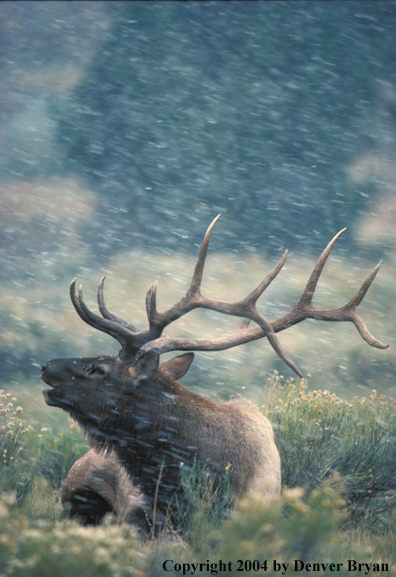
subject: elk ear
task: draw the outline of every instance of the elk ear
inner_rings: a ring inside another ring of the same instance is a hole
[[[129,366],[128,371],[134,382],[134,385],[137,386],[140,380],[150,378],[157,369],[159,364],[159,355],[150,352],[143,355],[139,358],[133,363]]]
[[[161,364],[172,377],[176,380],[181,379],[186,373],[190,367],[193,361],[194,357],[194,353],[188,353],[181,355],[174,358]]]

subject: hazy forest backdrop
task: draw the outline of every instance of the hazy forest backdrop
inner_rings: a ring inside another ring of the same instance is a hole
[[[39,367],[50,358],[117,352],[117,343],[82,324],[69,301],[68,286],[74,275],[83,283],[87,302],[93,309],[97,282],[106,273],[108,305],[115,313],[140,326],[145,323],[144,293],[153,281],[159,279],[159,307],[164,308],[179,299],[186,289],[204,231],[214,216],[223,213],[213,235],[204,288],[212,296],[233,300],[251,291],[288,247],[289,255],[285,269],[262,298],[261,311],[271,320],[294,306],[317,256],[337,231],[348,226],[320,283],[316,300],[321,306],[341,306],[347,302],[376,263],[383,258],[382,270],[362,304],[362,313],[374,336],[394,346],[382,352],[363,343],[353,326],[309,321],[279,336],[282,343],[304,373],[311,372],[315,388],[328,389],[346,399],[373,389],[395,395],[396,135],[396,2],[345,2],[186,2],[0,2],[0,196],[1,386],[26,401],[24,406],[40,419],[56,419],[60,412],[46,408],[40,394]],[[199,354],[186,384],[219,398],[254,392],[275,368],[290,375],[264,340],[228,352]],[[237,322],[197,311],[174,328],[176,334],[219,335],[232,331]]]

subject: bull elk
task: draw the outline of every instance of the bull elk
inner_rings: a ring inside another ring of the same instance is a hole
[[[148,531],[163,526],[165,518],[171,519],[175,508],[188,506],[181,481],[180,463],[192,468],[196,462],[206,465],[214,482],[218,482],[228,467],[233,496],[255,491],[270,495],[277,494],[281,486],[280,458],[275,444],[271,425],[255,405],[242,398],[222,403],[218,403],[191,392],[178,383],[190,366],[194,356],[192,351],[219,351],[266,337],[278,355],[301,377],[301,372],[282,348],[275,334],[308,318],[330,321],[352,321],[367,344],[383,349],[388,346],[375,339],[369,332],[357,309],[378,272],[379,262],[348,305],[333,310],[317,308],[311,302],[324,265],[342,230],[330,242],[318,260],[299,301],[289,312],[271,322],[256,310],[256,301],[282,269],[287,251],[267,276],[248,296],[237,302],[228,302],[206,297],[201,292],[201,281],[211,233],[220,215],[210,225],[203,240],[190,287],[181,300],[164,312],[158,312],[156,304],[156,283],[149,288],[146,298],[148,329],[141,330],[119,318],[107,309],[104,299],[104,276],[100,281],[97,294],[100,316],[90,310],[84,302],[81,285],[76,295],[74,278],[70,290],[71,300],[78,314],[84,322],[116,339],[122,347],[118,355],[52,360],[43,367],[41,377],[52,388],[43,392],[47,404],[65,410],[87,433],[92,449],[72,467],[62,488],[62,502],[69,505],[69,514],[89,523],[98,523],[107,511],[114,511],[130,522]],[[238,330],[228,336],[212,340],[197,338],[172,338],[164,333],[166,327],[195,308],[203,308],[242,318],[243,322]],[[160,355],[170,351],[185,351],[182,355],[160,364]],[[249,327],[250,321],[254,321],[257,327]]]

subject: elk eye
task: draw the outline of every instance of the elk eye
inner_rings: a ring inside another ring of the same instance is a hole
[[[103,366],[98,366],[96,367],[92,366],[90,367],[89,367],[86,373],[89,376],[95,375],[100,376],[105,376],[106,372]]]
[[[105,375],[106,373],[105,369],[103,367],[99,366],[95,368],[95,373],[101,375]]]

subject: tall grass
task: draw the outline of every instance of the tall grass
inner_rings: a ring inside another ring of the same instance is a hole
[[[267,383],[261,401],[262,409],[274,425],[276,440],[282,458],[283,494],[271,501],[258,494],[239,499],[233,510],[228,514],[227,471],[222,487],[215,487],[205,468],[182,469],[182,481],[190,503],[190,522],[181,530],[154,539],[141,537],[134,528],[108,517],[102,527],[85,529],[70,520],[60,520],[59,487],[70,466],[87,448],[79,429],[72,425],[56,436],[48,429],[41,430],[37,425],[24,423],[22,410],[14,399],[1,392],[0,435],[0,575],[8,577],[86,577],[163,576],[169,574],[223,575],[282,574],[281,565],[285,564],[287,574],[305,575],[307,563],[339,563],[337,575],[350,575],[348,560],[369,564],[383,575],[396,575],[396,554],[394,544],[396,525],[395,449],[396,429],[395,401],[376,394],[346,402],[323,390],[310,391],[306,381],[286,381],[276,374]]]

